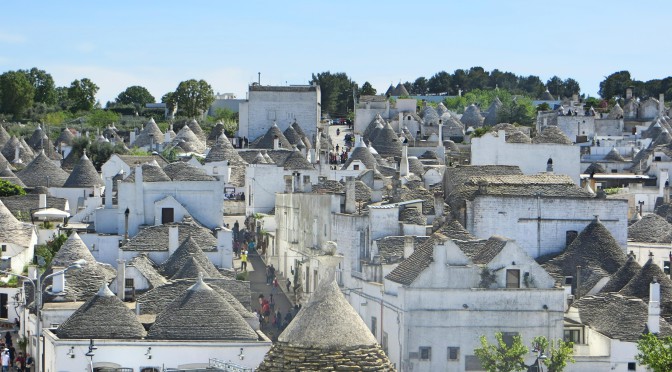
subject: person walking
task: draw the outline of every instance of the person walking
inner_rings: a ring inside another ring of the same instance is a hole
[[[5,347],[0,358],[2,368],[2,372],[9,372],[10,360],[9,349]]]
[[[240,258],[241,260],[241,270],[245,271],[246,273],[247,269],[247,260],[248,258],[247,251],[243,251],[241,254]]]
[[[15,362],[15,368],[20,372],[24,372],[25,370],[25,359],[22,352],[19,352],[19,355],[16,357]]]
[[[276,276],[273,279],[271,292],[271,296],[279,291],[279,283]]]
[[[290,279],[288,277],[286,284],[286,289],[289,294],[290,290],[291,284],[292,284]]]

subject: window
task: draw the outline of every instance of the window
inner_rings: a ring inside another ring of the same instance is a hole
[[[160,372],[160,368],[158,367],[142,367],[140,370],[140,372]]]
[[[628,371],[636,371],[636,362],[629,362],[628,365]]]
[[[420,360],[431,360],[431,347],[420,347],[419,350],[419,354]]]
[[[174,222],[174,209],[172,208],[162,208],[162,224],[170,223]]]
[[[616,169],[611,169],[611,173],[618,173],[618,170]]]
[[[573,276],[566,276],[564,281],[564,285],[567,286],[571,286],[573,282]]]
[[[134,278],[126,278],[125,281],[125,287],[128,288],[134,288]]]
[[[564,331],[563,340],[566,342],[572,342],[575,344],[583,344],[582,330],[580,329],[565,329]]]
[[[355,164],[354,166],[353,164],[353,170],[359,170],[359,165]]]
[[[664,272],[664,273],[669,275],[670,273],[670,261],[664,261],[664,266],[663,264]]]
[[[502,338],[507,347],[511,347],[513,345],[514,339],[514,338],[518,336],[518,333],[516,332],[503,332],[502,334]]]
[[[506,272],[506,288],[520,288],[520,270],[516,269],[507,269]]]
[[[447,357],[448,361],[454,361],[459,360],[459,347],[448,347],[447,350]]]
[[[1,246],[2,252],[6,252],[7,250],[7,246],[8,245],[4,244]]]
[[[371,328],[370,328],[373,335],[377,338],[377,318],[375,317],[371,317]]]

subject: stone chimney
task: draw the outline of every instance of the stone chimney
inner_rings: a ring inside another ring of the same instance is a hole
[[[125,271],[126,261],[122,259],[117,259],[117,274],[116,281],[117,287],[117,296],[121,301],[125,301],[125,294],[126,288],[125,283],[126,275]]]
[[[111,209],[113,205],[113,181],[111,177],[109,177],[105,179],[105,209]]]
[[[130,137],[129,144],[132,145],[136,142],[136,135],[135,131],[131,131],[130,133]]]
[[[647,326],[650,333],[656,334],[660,332],[660,285],[654,277],[654,281],[650,285],[650,292],[648,308],[648,315]]]
[[[52,287],[51,292],[54,293],[60,293],[64,292],[65,286],[65,273],[61,272],[61,273],[52,277]],[[53,272],[63,271],[64,267],[54,266],[52,268]]]
[[[438,141],[439,145],[442,145],[443,143],[443,129],[444,123],[443,125],[441,118],[438,123]]]
[[[351,214],[356,212],[356,188],[355,181],[350,176],[346,182],[345,195],[345,213],[349,213]]]
[[[16,146],[15,149],[13,163],[21,163],[20,154],[20,147],[18,146]]]
[[[41,209],[43,209],[47,207],[47,195],[45,194],[39,194],[39,203],[38,207]]]
[[[659,114],[660,116],[664,116],[665,112],[665,108],[664,101],[665,97],[663,93],[660,93],[659,96]]]
[[[627,87],[626,90],[625,95],[625,99],[628,100],[632,98],[633,96],[633,87]]]
[[[403,144],[402,149],[402,155],[400,163],[400,169],[399,174],[401,177],[405,177],[409,175],[409,169],[408,152],[408,148],[407,144]]]
[[[404,243],[403,258],[406,259],[413,253],[415,248],[414,245],[414,237],[412,236],[406,235],[408,236],[404,236]]]
[[[447,261],[447,248],[444,241],[439,241],[435,243],[433,251],[433,259],[439,269],[445,266]]]
[[[168,237],[168,250],[169,256],[171,256],[179,246],[179,230],[178,226],[174,225],[170,225],[172,226],[169,226]]]
[[[434,196],[434,202],[435,214],[436,218],[442,217],[444,213],[444,201],[443,196],[441,192],[435,192],[433,196]]]
[[[273,143],[273,149],[276,150],[280,149],[280,145],[279,138],[276,136],[274,136]]]
[[[311,164],[315,164],[317,163],[316,150],[313,148],[312,147],[309,151],[310,160]]]

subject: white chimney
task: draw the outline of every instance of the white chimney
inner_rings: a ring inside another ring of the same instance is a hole
[[[438,127],[438,139],[439,145],[443,145],[443,129],[444,123],[443,125],[442,120],[439,120]]]
[[[141,305],[140,301],[136,301],[135,310],[136,315],[142,315],[140,314],[141,312]]]
[[[28,278],[32,279],[36,279],[37,277],[37,266],[32,264],[28,266]]]
[[[65,286],[65,274],[66,273],[62,272],[61,273],[52,277],[52,287],[51,292],[54,293],[60,293],[64,292]],[[55,272],[62,271],[65,267],[52,266],[53,272]]]
[[[659,115],[662,116],[664,115],[665,111],[664,100],[665,98],[663,93],[660,93],[659,96]]]
[[[21,162],[20,157],[20,149],[18,145],[15,148],[14,157],[13,162],[15,163],[19,163]]]
[[[125,290],[126,292],[125,281],[126,277],[125,272],[125,260],[119,259],[117,262],[117,278],[116,276],[117,284],[117,297],[124,301],[125,299]]]
[[[38,207],[41,209],[43,209],[47,207],[47,195],[45,194],[39,194],[39,203]]]
[[[356,188],[355,181],[350,178],[346,181],[345,200],[345,213],[349,213],[351,214],[356,212]]]
[[[650,290],[648,312],[648,317],[647,326],[650,333],[656,334],[660,332],[660,285],[654,278],[654,282],[650,284]]]
[[[414,252],[414,237],[412,236],[408,236],[408,235],[404,237],[404,245],[403,258],[406,259]]]
[[[167,131],[164,135],[164,145],[165,143],[169,143],[171,142],[170,135],[169,131]]]
[[[316,164],[317,163],[316,150],[313,148],[311,148],[309,154],[310,152],[310,161],[312,164]]]
[[[179,233],[178,226],[169,226],[168,248],[169,257],[170,256],[171,256],[179,246]]]
[[[408,152],[408,147],[405,143],[402,147],[402,155],[400,163],[400,173],[399,173],[401,177],[404,177],[409,175],[409,171]]]
[[[446,264],[447,260],[447,248],[444,241],[437,241],[435,245],[433,252],[433,259],[437,266],[440,271]]]
[[[273,149],[276,150],[280,149],[280,145],[279,138],[276,136],[273,141]]]
[[[228,269],[233,268],[233,234],[232,230],[225,228],[219,228],[217,231],[217,249],[221,254],[222,260],[220,265],[215,264],[217,266],[221,266],[221,268]]]
[[[130,134],[130,138],[129,145],[133,145],[136,141],[136,133],[133,131],[131,131]]]

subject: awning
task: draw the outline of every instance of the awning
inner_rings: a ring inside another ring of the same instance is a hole
[[[54,208],[46,208],[33,213],[33,217],[40,219],[64,219],[70,217],[70,213]]]

